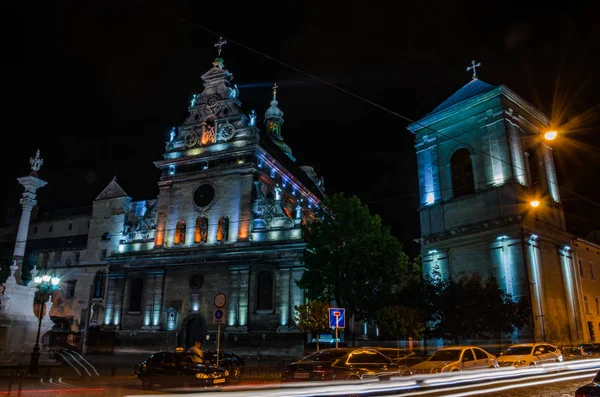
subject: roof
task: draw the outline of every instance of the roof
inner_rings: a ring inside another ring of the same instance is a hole
[[[477,78],[475,78],[461,88],[449,97],[439,105],[432,111],[425,116],[426,117],[436,113],[438,113],[450,107],[480,94],[490,91],[496,87],[484,82]]]
[[[111,181],[95,200],[99,200],[106,199],[128,196],[126,192],[124,191],[116,181],[116,176]]]
[[[312,180],[300,166],[289,158],[282,150],[271,138],[268,133],[260,133],[260,145],[276,160],[283,165],[283,167],[301,182],[303,186],[312,192],[318,199],[322,200],[324,196],[320,189],[315,184]]]

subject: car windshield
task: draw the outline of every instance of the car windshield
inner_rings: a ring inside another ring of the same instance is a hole
[[[532,354],[533,346],[514,346],[508,348],[504,355],[528,355]]]
[[[185,366],[186,365],[199,364],[203,364],[204,362],[202,358],[197,355],[193,354],[177,354],[175,355],[177,362],[178,360],[179,365]]]
[[[461,353],[461,350],[455,349],[457,350],[440,350],[434,353],[428,360],[429,361],[458,361]]]
[[[348,353],[345,351],[320,351],[312,354],[301,359],[300,361],[334,361],[346,355]]]

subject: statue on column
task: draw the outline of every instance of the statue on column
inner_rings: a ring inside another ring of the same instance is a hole
[[[40,158],[40,150],[38,149],[36,153],[36,157],[34,158],[30,158],[31,173],[29,173],[33,176],[38,177],[37,172],[40,168],[43,163],[43,159]]]

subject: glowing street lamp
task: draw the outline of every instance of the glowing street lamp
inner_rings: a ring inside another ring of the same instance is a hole
[[[539,206],[540,205],[540,201],[538,200],[532,200],[531,202],[530,200],[530,205],[535,208]]]
[[[554,140],[557,136],[557,131],[549,131],[544,134],[544,139],[548,141],[550,141]]]
[[[39,374],[39,365],[40,349],[39,342],[43,315],[44,301],[42,297],[50,293],[59,288],[60,278],[49,275],[45,275],[37,276],[35,273],[33,280],[35,286],[38,290],[39,316],[38,326],[35,346],[31,355],[31,360],[29,368],[29,374]],[[33,270],[37,273],[37,269]]]

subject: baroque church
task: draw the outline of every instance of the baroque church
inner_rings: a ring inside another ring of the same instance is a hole
[[[494,276],[515,301],[525,296],[531,303],[531,326],[520,331],[518,338],[552,342],[563,345],[576,344],[588,338],[583,334],[582,291],[574,256],[574,236],[567,232],[551,144],[542,137],[554,126],[544,114],[507,87],[490,85],[479,79],[473,71],[473,79],[424,117],[407,127],[415,136],[420,194],[421,255],[424,275],[439,275],[446,279],[459,276],[465,272],[478,272],[484,277]]]
[[[303,291],[295,284],[303,274],[302,256],[305,249],[301,226],[315,218],[315,212],[324,196],[324,183],[311,166],[300,166],[282,136],[284,119],[277,100],[277,85],[273,87],[271,101],[260,124],[255,110],[245,113],[242,109],[237,85],[232,83],[233,75],[226,69],[220,54],[202,77],[204,89],[191,100],[188,117],[179,128],[172,128],[163,158],[154,163],[161,171],[158,197],[134,202],[114,178],[96,198],[91,208],[66,210],[48,217],[40,216],[32,222],[28,234],[25,267],[49,270],[61,277],[61,289],[52,300],[51,317],[64,330],[82,331],[88,327],[98,331],[90,335],[89,343],[114,340],[115,346],[107,347],[115,351],[171,349],[190,346],[196,339],[215,344],[220,329],[221,342],[251,346],[253,340],[268,340],[275,347],[303,349],[304,335],[294,326],[294,306],[304,303]],[[225,314],[215,317],[218,308]]]

